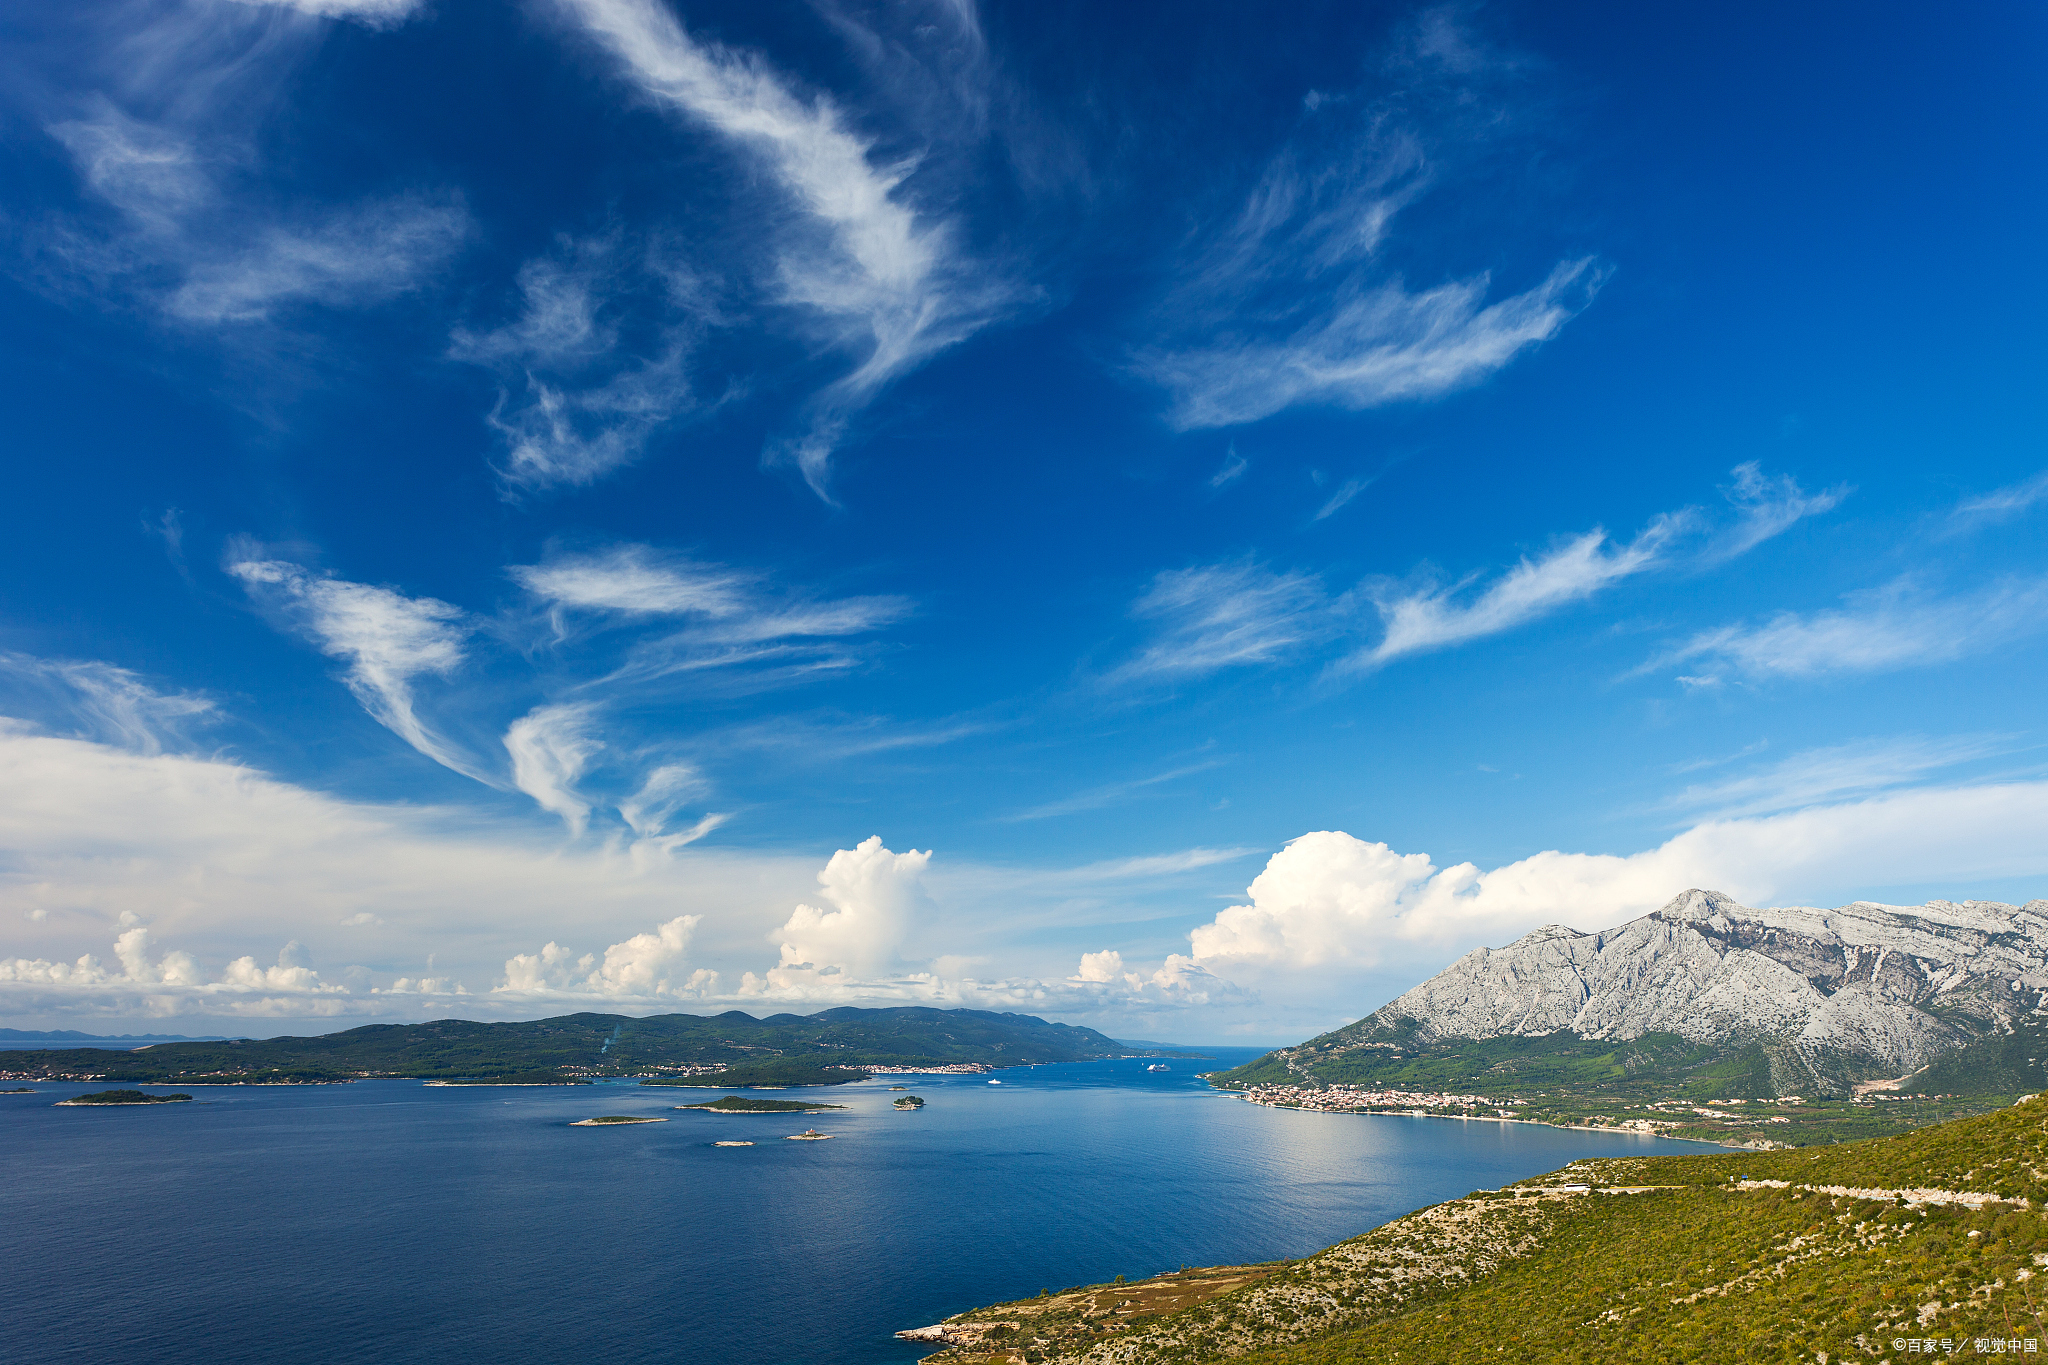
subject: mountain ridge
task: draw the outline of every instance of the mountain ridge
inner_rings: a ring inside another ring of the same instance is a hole
[[[1720,893],[1695,887],[1650,914],[1595,933],[1548,924],[1501,948],[1477,948],[1357,1022],[1273,1055],[1284,1060],[1452,1041],[1569,1034],[1579,1039],[1624,1042],[1662,1034],[1725,1050],[1759,1044],[1780,1053],[1791,1083],[1828,1086],[1912,1072],[1977,1040],[2012,1031],[2018,1021],[2040,1014],[2048,976],[2048,899],[2024,904],[1936,901],[1910,908],[1859,900],[1841,908],[1750,908]]]

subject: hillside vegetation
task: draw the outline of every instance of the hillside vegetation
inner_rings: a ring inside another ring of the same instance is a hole
[[[1096,1285],[973,1311],[941,1324],[945,1364],[1155,1365],[1237,1359],[1251,1365],[1346,1365],[1364,1361],[1445,1362],[1492,1358],[1571,1362],[1901,1361],[1920,1354],[2007,1354],[2048,1338],[2039,1272],[2048,1265],[2048,1102],[2033,1098],[2015,1107],[1906,1134],[1826,1148],[1707,1156],[1624,1158],[1578,1162],[1544,1177],[1429,1208],[1300,1261],[1172,1273],[1131,1284]]]
[[[0,1054],[0,1070],[12,1077],[183,1084],[340,1081],[374,1076],[531,1081],[592,1076],[665,1075],[695,1081],[688,1073],[714,1068],[702,1081],[710,1086],[832,1083],[862,1078],[855,1072],[822,1070],[830,1066],[982,1063],[996,1066],[1069,1061],[1124,1055],[1129,1051],[1098,1032],[1025,1015],[922,1007],[867,1009],[846,1007],[807,1016],[782,1014],[759,1019],[737,1010],[711,1017],[680,1014],[642,1018],[586,1013],[528,1022],[488,1023],[454,1020],[408,1025],[372,1025],[324,1036],[161,1044],[132,1052],[97,1049],[25,1050]]]
[[[1476,1039],[1428,1037],[1407,1020],[1390,1029],[1368,1019],[1209,1078],[1218,1087],[1243,1090],[1267,1102],[1343,1109],[1491,1113],[1508,1104],[1516,1117],[1556,1123],[1641,1127],[1675,1137],[1736,1144],[1807,1145],[1881,1136],[2007,1105],[2016,1095],[2048,1088],[2039,1061],[2048,1060],[2048,1031],[2031,1019],[1947,1054],[1893,1089],[1862,1095],[1814,1053],[1756,1042],[1717,1046],[1658,1032],[1627,1040],[1583,1038],[1571,1032]]]

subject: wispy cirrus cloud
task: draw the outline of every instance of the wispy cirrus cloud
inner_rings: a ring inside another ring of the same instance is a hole
[[[314,17],[352,20],[373,28],[393,27],[404,22],[424,8],[424,0],[237,0],[242,4],[288,9]]]
[[[1134,797],[1151,794],[1168,785],[1189,776],[1221,766],[1223,760],[1215,759],[1186,765],[1153,775],[1121,782],[1106,784],[1001,817],[1006,822],[1028,822],[1107,808],[1121,804]]]
[[[1276,571],[1248,557],[1228,563],[1158,573],[1131,607],[1132,616],[1160,624],[1160,634],[1143,651],[1109,675],[1112,682],[1147,676],[1204,675],[1226,667],[1273,662],[1304,645],[1327,638],[1335,628],[1329,597],[1320,578],[1308,573]]]
[[[206,324],[251,323],[269,320],[281,307],[301,303],[354,309],[385,302],[420,285],[432,269],[452,256],[468,233],[468,214],[457,197],[400,196],[370,203],[346,206],[305,222],[279,222],[265,227],[223,254],[196,253],[186,266],[183,281],[162,301],[165,311],[183,321]]]
[[[1944,737],[1910,736],[1865,739],[1799,751],[1777,762],[1708,782],[1690,784],[1661,803],[1663,808],[1726,818],[1770,814],[1919,784],[1933,774],[2015,751],[2015,737],[2007,735],[1965,735]]]
[[[258,159],[245,134],[231,126],[227,110],[204,99],[185,99],[153,118],[139,117],[103,93],[89,98],[81,115],[51,120],[46,130],[69,154],[86,194],[100,211],[71,214],[48,223],[32,240],[45,282],[62,291],[88,285],[96,297],[125,296],[185,324],[214,327],[263,323],[294,306],[355,309],[382,304],[413,290],[459,249],[469,232],[469,216],[459,195],[409,192],[320,207],[283,207],[261,188]],[[191,35],[162,32],[199,22],[191,13],[175,8],[131,44],[180,47],[202,68],[210,61],[220,69],[190,76],[189,90],[204,91],[248,77],[244,68],[289,60],[281,53],[260,50],[279,42],[260,24],[229,24],[197,53]]]
[[[604,612],[636,616],[687,615],[721,618],[742,614],[755,596],[759,577],[721,565],[710,565],[658,552],[645,545],[619,545],[597,553],[560,555],[542,564],[515,566],[507,571],[523,588],[548,602],[553,610]]]
[[[482,331],[458,327],[451,338],[450,357],[492,369],[500,376],[500,396],[487,420],[505,442],[507,456],[501,472],[508,485],[520,488],[585,485],[636,459],[661,427],[701,407],[689,364],[714,313],[697,278],[650,255],[632,259],[615,240],[594,240],[565,246],[558,256],[527,261],[518,271],[519,314],[499,327]]]
[[[1208,481],[1209,488],[1213,491],[1222,489],[1244,475],[1249,467],[1249,462],[1239,455],[1234,444],[1227,449],[1223,462]]]
[[[573,835],[581,835],[587,826],[591,803],[574,789],[593,757],[605,746],[591,733],[592,707],[588,705],[558,704],[538,707],[512,723],[502,740],[511,760],[513,784],[546,810],[560,817]]]
[[[451,675],[465,660],[464,642],[473,627],[459,607],[434,598],[406,596],[391,589],[321,575],[288,561],[244,559],[230,562],[226,571],[241,581],[252,598],[277,613],[330,656],[347,664],[342,681],[370,715],[421,753],[454,771],[495,786],[498,780],[425,723],[416,712],[413,684],[418,677]]]
[[[1884,586],[1845,594],[1843,607],[1806,613],[1784,612],[1756,624],[1740,623],[1705,631],[1645,662],[1635,675],[1698,660],[1742,677],[1812,678],[1835,673],[1879,672],[1951,662],[2048,629],[2048,578],[2007,578],[1965,594],[1943,594],[1929,590],[1909,576]],[[1718,674],[1695,675],[1695,683],[1717,683]]]
[[[1442,396],[1492,375],[1525,349],[1552,337],[1590,301],[1604,274],[1591,257],[1560,263],[1547,278],[1527,291],[1487,304],[1490,277],[1483,275],[1411,293],[1399,282],[1346,291],[1329,307],[1282,337],[1229,337],[1196,349],[1144,349],[1136,359],[1138,371],[1173,395],[1167,421],[1180,431],[1248,423],[1297,405],[1326,404],[1355,410]]]
[[[215,700],[197,692],[160,692],[132,670],[98,661],[47,659],[19,653],[0,653],[0,674],[18,706],[30,692],[41,705],[30,707],[81,736],[149,756],[188,745],[191,730],[221,719]]]
[[[1725,495],[1738,514],[1737,522],[1722,533],[1706,552],[1710,560],[1732,559],[1787,530],[1801,520],[1833,510],[1853,491],[1847,484],[1812,494],[1805,493],[1795,478],[1789,474],[1765,475],[1758,461],[1748,461],[1731,470],[1735,482]]]
[[[771,286],[777,299],[819,323],[830,347],[857,355],[855,367],[812,396],[805,429],[782,448],[820,497],[826,497],[830,458],[853,417],[890,383],[984,327],[1030,297],[1002,272],[967,252],[955,221],[921,212],[905,190],[916,159],[877,164],[876,144],[830,96],[804,96],[760,56],[696,40],[658,0],[562,0],[563,8],[616,60],[631,81],[652,100],[722,134],[756,160],[801,217],[774,240]]]
[[[2011,519],[2048,500],[2048,471],[2044,471],[2029,478],[1959,502],[1949,515],[1950,531],[1962,531]]]
[[[1476,575],[1450,584],[1410,589],[1386,582],[1369,586],[1365,593],[1380,615],[1383,631],[1379,642],[1338,662],[1336,672],[1372,670],[1403,656],[1436,650],[1506,631],[1590,597],[1610,585],[1656,565],[1683,523],[1677,516],[1659,517],[1627,544],[1614,543],[1598,528],[1566,540],[1541,555],[1526,558],[1472,593]]]
[[[558,555],[539,565],[515,566],[508,572],[546,605],[558,641],[574,630],[632,627],[635,634],[621,661],[596,681],[606,687],[649,683],[661,678],[756,666],[779,671],[749,674],[761,683],[854,664],[844,642],[905,618],[915,607],[908,599],[890,594],[824,599],[773,589],[762,575],[665,554],[642,545],[621,545],[590,553]],[[681,628],[661,628],[664,620],[680,620]]]
[[[1661,569],[1705,568],[1747,553],[1799,521],[1833,509],[1850,491],[1845,487],[1808,495],[1790,475],[1767,475],[1754,461],[1736,467],[1728,498],[1734,519],[1689,508],[1659,515],[1625,543],[1597,528],[1565,537],[1501,572],[1476,571],[1448,580],[1426,564],[1404,579],[1370,578],[1345,591],[1332,591],[1320,573],[1272,568],[1249,558],[1157,573],[1135,600],[1130,615],[1155,625],[1155,635],[1131,659],[1106,674],[1107,682],[1207,675],[1226,668],[1295,661],[1334,645],[1343,652],[1326,666],[1326,678],[1339,679],[1373,671],[1397,660],[1504,633],[1590,599],[1633,577]],[[1340,507],[1370,480],[1352,480],[1325,504],[1317,519]]]
[[[1227,226],[1199,245],[1150,320],[1162,339],[1134,349],[1133,369],[1170,395],[1166,421],[1180,431],[1253,422],[1299,404],[1357,409],[1436,398],[1481,381],[1561,330],[1596,295],[1609,269],[1589,254],[1557,261],[1541,280],[1505,297],[1494,297],[1491,271],[1414,289],[1386,257],[1396,219],[1442,183],[1459,150],[1484,147],[1518,124],[1511,87],[1522,64],[1487,49],[1442,9],[1420,16],[1376,75],[1382,94],[1310,92],[1297,133],[1268,163]]]

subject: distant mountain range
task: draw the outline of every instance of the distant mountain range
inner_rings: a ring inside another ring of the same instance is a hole
[[[689,1068],[720,1067],[719,1084],[807,1084],[859,1078],[854,1072],[824,1070],[838,1066],[979,1063],[997,1066],[1085,1060],[1129,1054],[1131,1050],[1092,1030],[1016,1014],[914,1007],[867,1009],[844,1007],[809,1015],[779,1014],[761,1020],[738,1010],[714,1016],[679,1014],[644,1018],[588,1013],[535,1021],[492,1023],[452,1020],[406,1025],[371,1025],[324,1036],[160,1043],[133,1052],[79,1047],[11,1051],[5,1065],[10,1074],[183,1084],[335,1081],[371,1077],[561,1081],[582,1077],[677,1073]]]
[[[1417,1061],[1430,1058],[1429,1078],[1478,1085],[1515,1080],[1498,1047],[1467,1047],[1504,1039],[1554,1038],[1561,1047],[1649,1043],[1626,1053],[1633,1065],[1718,1069],[1730,1094],[1846,1093],[1855,1082],[1899,1077],[1968,1051],[2003,1054],[1999,1040],[2041,1031],[2048,972],[2048,899],[2025,904],[1937,901],[1911,908],[1860,902],[1834,909],[1753,909],[1717,892],[1694,889],[1627,925],[1592,933],[1548,925],[1501,949],[1477,949],[1355,1024],[1270,1055],[1232,1075],[1248,1080],[1373,1081],[1400,1075],[1417,1080]],[[1949,1063],[1941,1072],[1953,1084],[1970,1070]],[[1485,1068],[1456,1062],[1495,1059]]]

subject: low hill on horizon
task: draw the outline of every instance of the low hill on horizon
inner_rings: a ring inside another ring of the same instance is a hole
[[[414,1024],[367,1025],[327,1035],[162,1044],[131,1052],[76,1048],[12,1051],[0,1063],[12,1074],[166,1083],[331,1081],[372,1077],[519,1079],[678,1074],[704,1068],[733,1069],[753,1079],[733,1083],[818,1083],[822,1067],[978,1063],[996,1066],[1085,1060],[1126,1054],[1129,1050],[1094,1030],[1012,1013],[908,1006],[877,1009],[837,1007],[811,1015],[779,1014],[760,1019],[737,1010],[710,1016],[679,1014],[643,1017],[582,1013],[532,1021],[490,1023],[453,1019]]]

